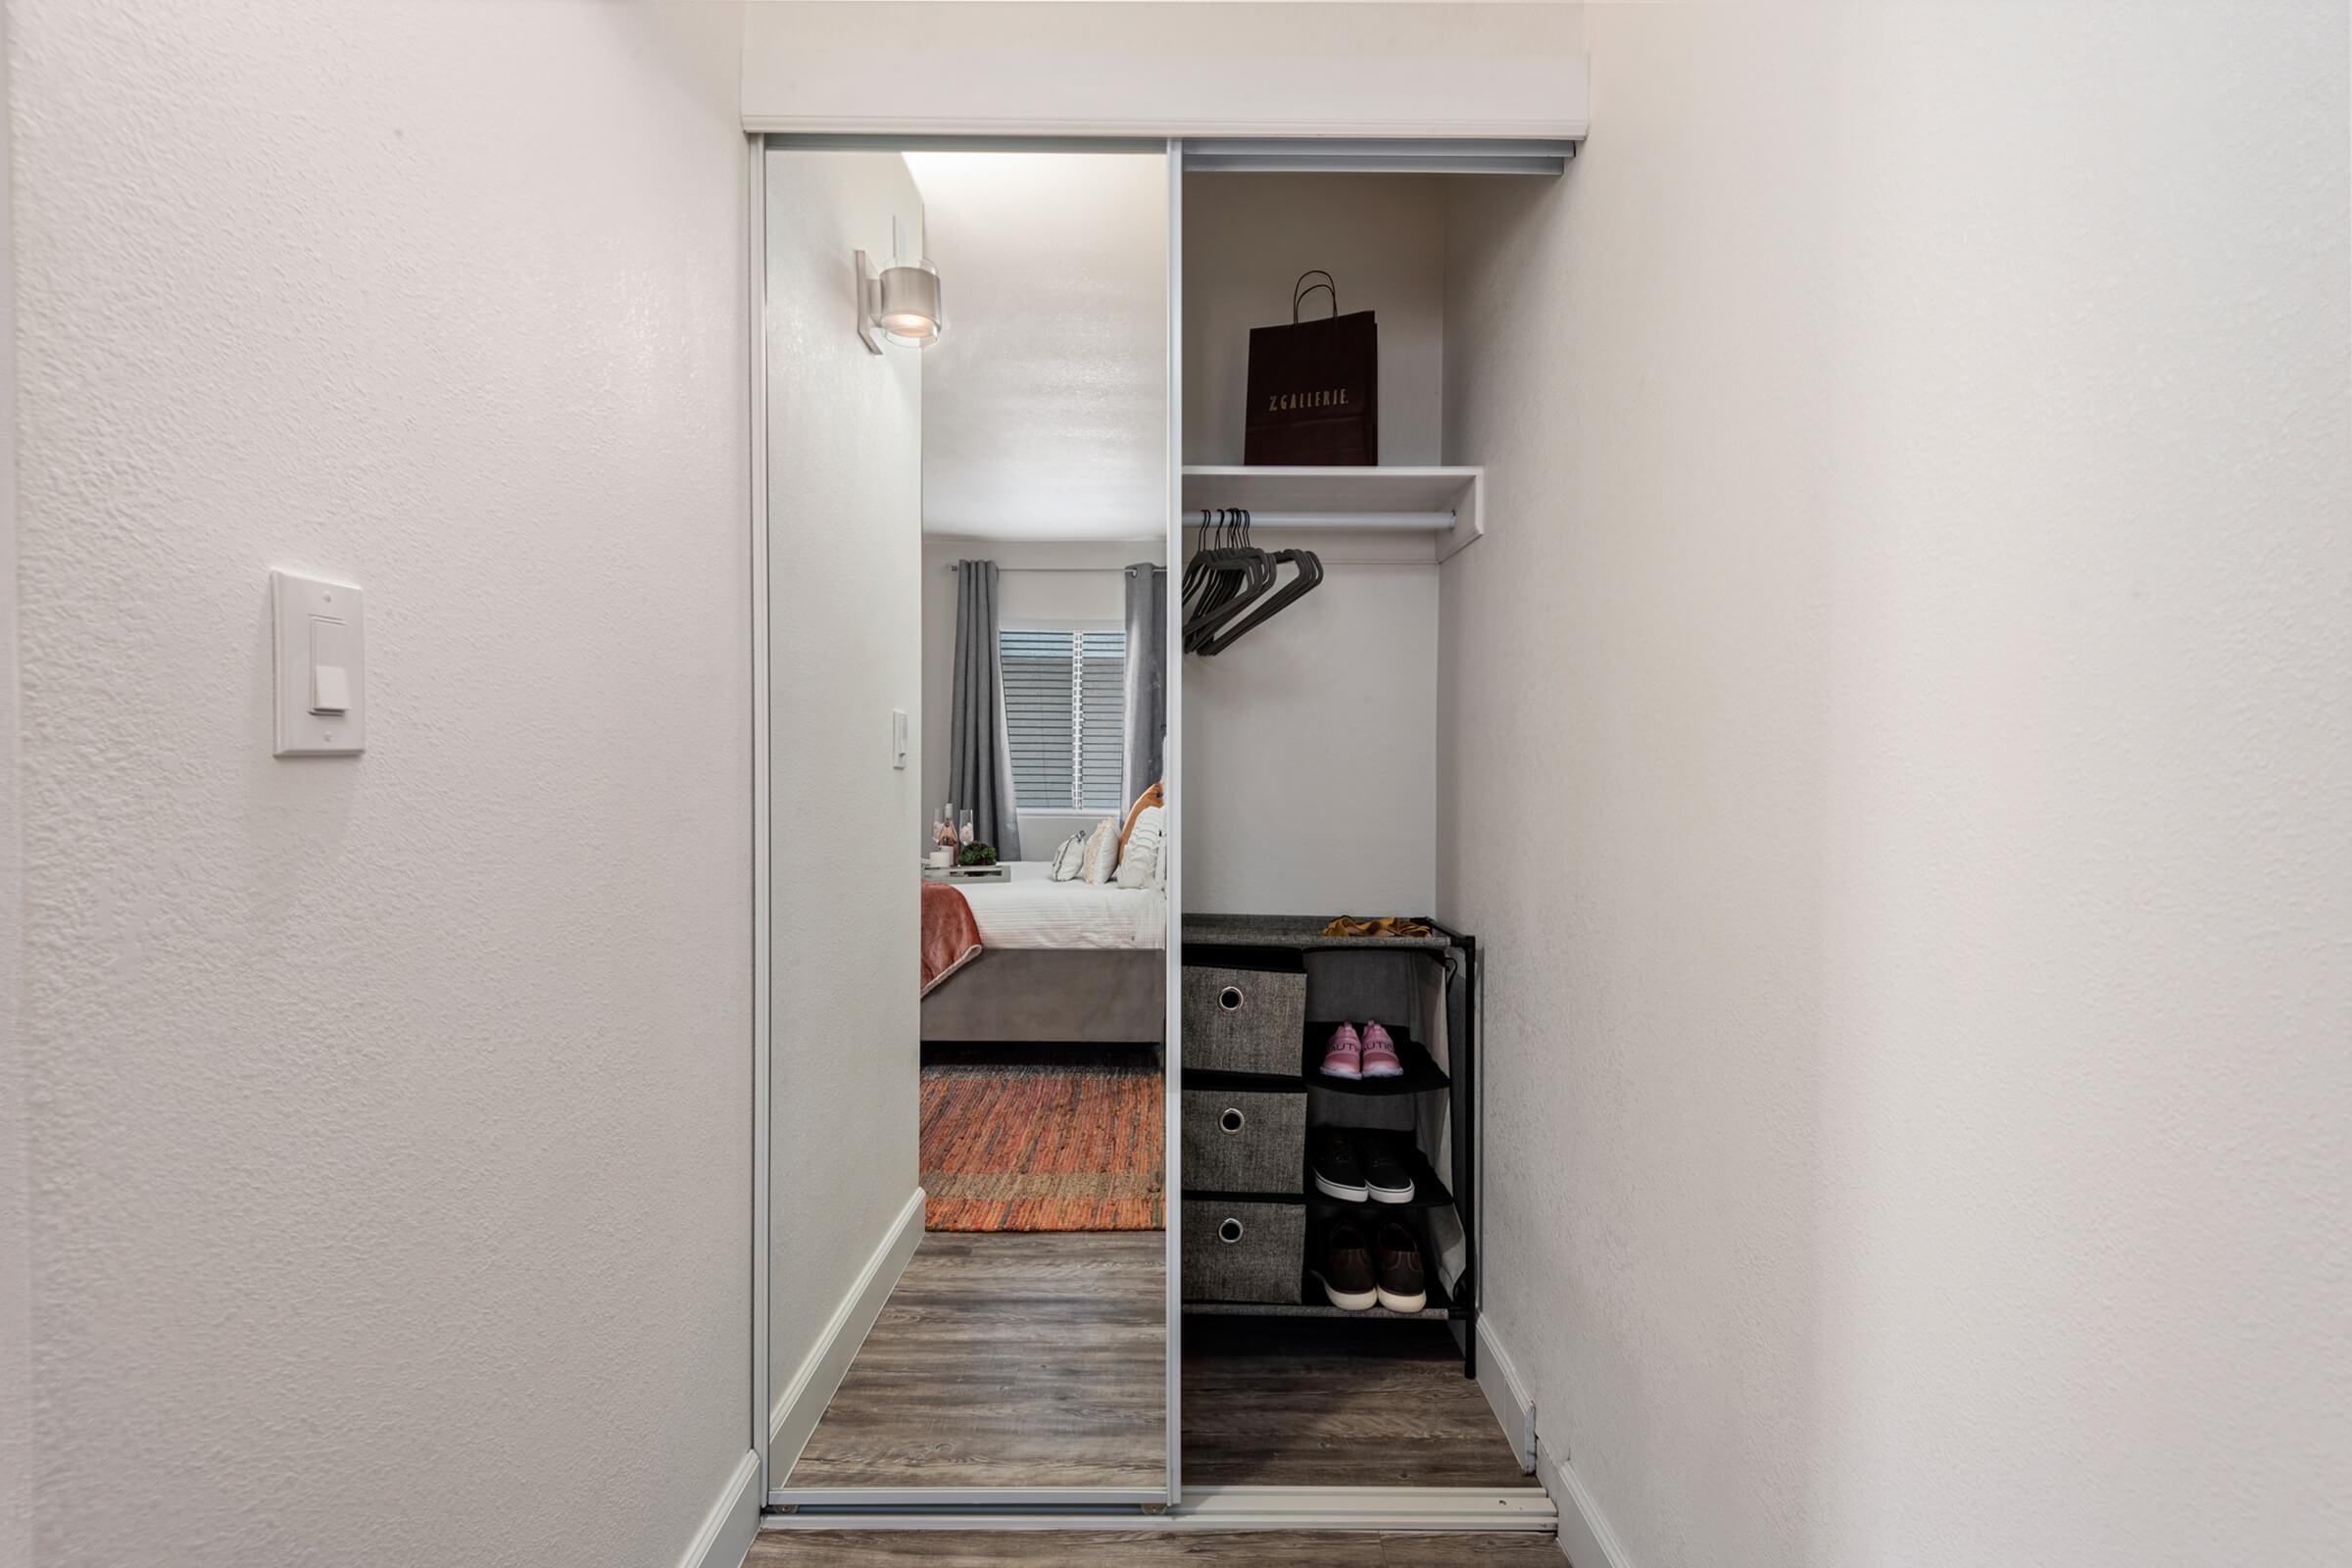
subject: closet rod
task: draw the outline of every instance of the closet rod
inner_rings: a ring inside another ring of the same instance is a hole
[[[1248,509],[1248,516],[1252,527],[1294,529],[1323,529],[1397,531],[1449,531],[1456,525],[1457,515],[1454,512],[1382,512],[1370,513],[1315,512],[1289,513]],[[1197,507],[1185,524],[1189,528],[1200,528]]]
[[[1428,559],[1416,560],[1354,559],[1320,556],[1324,565],[1397,567],[1429,567],[1436,564]],[[1053,565],[1017,567],[1000,566],[1000,572],[1123,572],[1123,567]],[[951,573],[956,571],[957,564],[951,562],[942,564],[938,569]]]
[[[1000,573],[1046,573],[1076,572],[1120,573],[1127,568],[1122,564],[1083,565],[1056,564],[1053,565],[1006,565],[999,564]],[[957,562],[945,562],[937,569],[952,573],[957,569]]]

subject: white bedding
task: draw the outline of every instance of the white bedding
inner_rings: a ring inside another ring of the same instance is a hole
[[[977,923],[984,948],[1011,949],[1104,950],[1159,949],[1165,946],[1165,891],[1157,886],[1124,890],[1111,883],[1053,882],[1050,861],[1009,862],[1010,879],[1000,882],[959,882],[955,885],[964,894]]]

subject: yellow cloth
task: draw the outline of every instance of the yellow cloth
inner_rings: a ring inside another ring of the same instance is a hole
[[[1431,926],[1423,922],[1402,917],[1355,917],[1343,915],[1334,919],[1322,930],[1321,935],[1328,938],[1393,937],[1400,938],[1429,938],[1435,934]]]

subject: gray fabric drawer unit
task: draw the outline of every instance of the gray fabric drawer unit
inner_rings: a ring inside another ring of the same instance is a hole
[[[1303,1090],[1186,1088],[1181,1095],[1182,1170],[1187,1191],[1294,1195],[1302,1193],[1303,1142],[1308,1098]]]
[[[1187,1068],[1298,1078],[1301,1070],[1306,980],[1303,964],[1295,953],[1187,951],[1182,982],[1183,1060]]]
[[[1187,1300],[1298,1303],[1304,1263],[1305,1210],[1300,1203],[1245,1201],[1186,1197],[1180,1204],[1183,1230],[1182,1292]]]

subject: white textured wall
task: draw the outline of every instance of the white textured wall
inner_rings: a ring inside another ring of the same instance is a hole
[[[2352,1091],[2352,365],[2347,326],[2347,35],[2341,5],[1591,9],[1595,133],[1562,183],[1480,182],[1456,207],[1448,273],[1451,456],[1493,465],[1489,536],[1447,565],[1441,910],[1487,940],[1489,1307],[1533,1383],[1545,1446],[1570,1457],[1636,1564],[2338,1564],[2352,1556],[2352,1276],[2346,1262]]]
[[[749,857],[741,144],[733,123],[740,19],[731,7],[255,2],[182,9],[119,0],[9,0],[15,152],[25,956],[20,1032],[31,1078],[40,1559],[45,1568],[168,1553],[178,1564],[672,1564],[749,1446]],[[362,760],[272,760],[269,567],[345,574],[368,590],[370,750]]]
[[[13,243],[0,241],[0,1387],[16,1393],[0,1396],[0,1565],[29,1561],[32,1520],[31,1324],[29,1169],[26,1143],[26,1076],[19,1026],[23,953],[22,845],[19,801],[20,724],[17,619],[16,385]],[[0,7],[0,229],[13,234],[13,167],[7,40],[12,26],[5,7]]]
[[[915,866],[922,800],[920,627],[922,358],[910,347],[870,354],[854,331],[853,251],[888,252],[894,215],[904,232],[920,233],[922,208],[904,161],[896,152],[767,153],[767,325],[773,854],[772,1388],[787,1389],[918,1184],[919,884]],[[909,766],[893,768],[892,710],[909,715]]]

